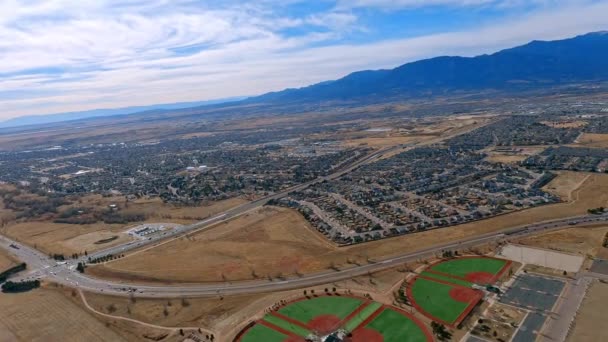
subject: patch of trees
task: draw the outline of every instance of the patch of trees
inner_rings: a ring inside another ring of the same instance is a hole
[[[69,204],[69,202],[64,198],[60,196],[52,196],[48,197],[44,196],[21,196],[21,193],[16,191],[4,191],[2,195],[5,208],[18,212],[17,218],[34,218],[49,213],[57,213],[57,208],[63,205]]]
[[[107,211],[102,213],[100,218],[104,223],[109,224],[124,224],[132,222],[137,222],[144,221],[146,218],[145,214],[139,213],[123,213],[111,211]]]
[[[445,258],[453,258],[458,256],[459,255],[458,251],[456,251],[446,250],[442,252],[442,257]]]
[[[600,207],[596,208],[592,208],[587,210],[589,214],[600,215],[604,213],[605,209],[604,207]]]
[[[97,222],[99,220],[93,215],[87,214],[88,210],[84,208],[74,207],[75,208],[70,208],[60,213],[54,221],[55,223],[78,224],[92,224]]]
[[[437,338],[440,341],[449,341],[452,337],[452,333],[448,331],[444,325],[433,321],[431,324],[431,326],[433,333]]]
[[[22,271],[26,269],[27,266],[26,263],[22,263],[18,265],[13,267],[12,267],[1,273],[0,274],[0,283],[6,281],[7,278],[12,275]]]
[[[111,254],[100,257],[94,258],[88,258],[88,263],[94,264],[101,263],[117,259],[122,257],[125,255],[116,255]]]
[[[53,221],[56,223],[75,224],[92,224],[101,221],[107,224],[124,224],[134,222],[140,222],[146,220],[146,215],[142,213],[126,212],[120,212],[112,210],[105,210],[101,212],[92,213],[88,210],[81,208],[70,208],[59,214],[57,218]]]
[[[36,280],[32,280],[34,281],[30,281],[14,282],[8,281],[2,285],[2,292],[7,293],[16,293],[29,291],[36,288],[40,287],[40,281]]]
[[[64,255],[62,254],[54,253],[56,254],[51,254],[50,257],[55,260],[58,261],[64,261],[66,259]]]

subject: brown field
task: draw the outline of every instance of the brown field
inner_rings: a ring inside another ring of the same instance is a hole
[[[557,177],[555,178],[543,188],[543,190],[554,194],[560,197],[564,201],[571,201],[573,192],[580,187],[587,178],[590,177],[590,174],[581,172],[561,171],[557,173]]]
[[[528,158],[529,157],[527,155],[517,154],[515,154],[493,153],[492,153],[485,159],[490,162],[496,163],[515,164]]]
[[[11,267],[16,265],[17,263],[14,257],[2,249],[0,249],[0,272],[1,272]]]
[[[207,203],[200,206],[186,207],[180,207],[163,203],[161,199],[157,198],[142,199],[131,202],[129,208],[138,212],[144,213],[148,218],[148,222],[159,222],[168,219],[174,223],[190,223],[204,219],[208,217],[245,203],[248,201],[241,198],[233,198],[221,201]]]
[[[600,282],[594,282],[589,289],[585,298],[578,312],[572,329],[569,334],[567,341],[572,342],[585,342],[608,341],[608,329],[604,329],[602,325],[605,321],[606,303],[608,303],[608,284]]]
[[[181,238],[109,263],[90,267],[87,271],[96,276],[140,281],[165,282],[208,282],[252,279],[254,274],[260,278],[285,276],[329,269],[332,263],[339,267],[348,267],[347,261],[365,263],[367,259],[384,258],[418,250],[442,243],[529,223],[584,214],[588,208],[608,206],[608,174],[592,174],[578,190],[574,191],[572,202],[543,206],[449,228],[440,229],[347,247],[339,248],[332,246],[321,236],[310,229],[305,221],[297,212],[286,209],[267,208],[219,225],[213,229],[196,234],[191,239]]]
[[[378,136],[362,138],[345,140],[343,143],[344,146],[349,147],[354,147],[365,146],[373,148],[384,148],[392,146],[404,144],[415,143],[423,141],[427,139],[435,137],[430,135],[429,136],[413,135],[408,135],[404,136],[396,136],[376,137]]]
[[[117,297],[90,293],[85,294],[88,304],[97,311],[108,313],[108,308],[112,305],[113,315],[119,316],[166,327],[197,327],[213,330],[229,341],[227,337],[236,334],[246,323],[263,314],[265,310],[281,300],[287,300],[302,297],[302,290],[293,290],[266,294],[231,296],[219,298],[157,299],[152,299]],[[391,291],[404,279],[405,273],[394,270],[387,270],[370,275],[363,276],[340,282],[313,287],[317,293],[323,293],[325,288],[349,289],[356,293],[373,293],[376,300],[391,303],[393,299]]]
[[[124,225],[109,225],[101,223],[86,225],[64,224],[40,221],[29,221],[25,222],[12,224],[2,228],[2,233],[14,239],[32,246],[46,253],[61,253],[67,255],[74,253],[82,253],[85,251],[92,251],[108,247],[128,241],[131,238],[121,232],[125,229]],[[101,245],[94,244],[94,242],[115,235],[121,236],[120,238],[109,243]]]
[[[98,311],[108,313],[108,309],[111,305],[114,311],[112,315],[128,318],[164,327],[199,327],[225,333],[232,330],[236,326],[246,322],[253,316],[261,312],[289,294],[285,293],[279,293],[267,295],[226,297],[222,299],[216,298],[166,299],[148,299],[116,297],[87,293],[86,298],[89,305]]]
[[[408,123],[409,128],[401,132],[395,130],[384,132],[380,132],[358,131],[345,133],[337,136],[336,139],[341,140],[343,145],[349,147],[367,146],[373,148],[384,148],[403,144],[424,143],[436,143],[446,139],[451,136],[465,132],[481,126],[489,122],[491,117],[481,116],[472,118],[452,117],[440,120],[434,119],[427,119],[422,122]],[[376,127],[399,127],[404,122],[377,122]]]
[[[591,226],[587,227],[581,226],[577,226],[562,230],[545,234],[528,237],[517,241],[517,242],[525,245],[538,247],[576,254],[595,256],[602,247],[603,238],[608,232],[608,226]]]
[[[545,121],[541,123],[545,125],[554,128],[577,128],[584,127],[588,125],[588,122],[582,120],[572,121],[566,120],[568,121]]]
[[[0,340],[6,341],[126,341],[121,335],[107,327],[93,316],[79,307],[57,290],[41,289],[21,294],[2,294],[2,300],[0,300]]]
[[[185,224],[192,223],[246,202],[245,200],[237,198],[216,202],[209,205],[204,205],[193,207],[179,207],[163,203],[159,198],[137,200],[126,205],[122,196],[110,197],[103,197],[99,195],[92,195],[81,198],[78,202],[68,206],[61,207],[60,210],[64,210],[69,207],[78,206],[90,207],[96,210],[101,210],[114,203],[119,204],[123,210],[145,214],[147,218],[144,222],[136,222],[128,224],[105,224],[101,222],[83,225],[75,224],[55,223],[50,219],[35,221],[14,222],[2,228],[2,232],[10,237],[35,247],[46,253],[58,253],[67,254],[89,252],[110,247],[130,241],[131,237],[123,232],[129,228],[144,223],[167,222]],[[95,244],[95,242],[118,235],[119,238],[106,244]]]
[[[583,133],[579,139],[577,140],[578,144],[576,145],[581,145],[587,147],[608,148],[608,134],[599,134],[587,133]]]

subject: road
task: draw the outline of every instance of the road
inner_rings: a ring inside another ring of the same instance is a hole
[[[382,149],[369,154],[349,164],[336,169],[333,173],[327,176],[320,177],[314,180],[291,187],[277,193],[246,203],[194,224],[182,226],[146,239],[146,240],[135,241],[101,250],[90,254],[86,257],[81,258],[81,261],[85,261],[89,258],[93,259],[109,255],[119,255],[127,253],[131,251],[153,245],[165,240],[182,236],[186,234],[210,228],[219,223],[229,220],[260,207],[264,205],[270,200],[277,200],[287,196],[290,192],[302,190],[316,183],[336,179],[350,172],[363,165],[380,159],[384,154],[412,148],[417,144],[404,144]]]
[[[187,297],[197,297],[244,294],[270,292],[294,289],[335,282],[397,266],[413,261],[430,257],[443,250],[450,249],[464,249],[492,242],[497,242],[506,238],[519,237],[562,228],[574,225],[604,222],[608,222],[608,215],[588,215],[561,219],[511,228],[436,246],[415,252],[406,252],[398,256],[383,260],[378,260],[372,263],[337,271],[332,270],[279,281],[260,280],[231,283],[217,283],[178,285],[145,285],[130,283],[123,283],[90,277],[75,270],[77,260],[71,260],[64,263],[59,263],[37,250],[4,237],[0,237],[0,246],[28,264],[28,270],[17,276],[14,281],[33,279],[44,279],[68,286],[91,292],[127,296],[132,292],[136,293],[137,297],[160,298]]]

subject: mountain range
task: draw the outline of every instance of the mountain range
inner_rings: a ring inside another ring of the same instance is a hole
[[[390,70],[362,71],[353,73],[334,81],[325,82],[298,89],[291,89],[259,96],[248,101],[286,101],[351,100],[358,97],[415,97],[459,91],[471,91],[492,89],[509,90],[527,89],[583,82],[608,81],[608,31],[602,31],[583,35],[568,39],[553,41],[533,41],[525,45],[500,51],[492,54],[473,57],[458,57],[444,56],[408,63]]]
[[[390,70],[369,70],[355,72],[337,80],[328,81],[297,89],[288,89],[245,99],[241,98],[117,109],[22,117],[0,123],[0,128],[89,118],[93,117],[139,113],[143,111],[161,109],[166,110],[217,105],[227,101],[227,107],[238,102],[275,105],[316,101],[347,101],[371,99],[379,100],[393,98],[419,98],[424,96],[443,95],[459,92],[474,92],[486,90],[512,91],[536,89],[571,84],[608,81],[608,31],[601,31],[578,36],[573,38],[553,41],[533,41],[527,44],[490,54],[473,57],[444,56],[422,60],[405,64]]]

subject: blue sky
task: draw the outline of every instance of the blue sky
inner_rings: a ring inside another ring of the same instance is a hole
[[[0,0],[0,120],[25,115],[203,100],[258,94],[338,78],[356,70],[394,67],[409,61],[440,55],[477,55],[524,43],[534,39],[558,39],[593,31],[608,29],[608,1],[576,0],[263,0],[246,1],[226,0],[100,0],[90,1],[68,0]]]

